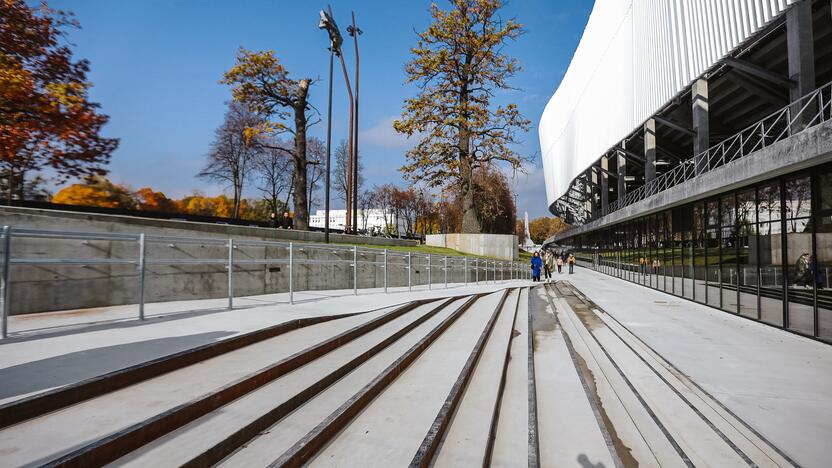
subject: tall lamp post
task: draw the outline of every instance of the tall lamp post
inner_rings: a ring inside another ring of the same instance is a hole
[[[354,233],[358,233],[358,217],[357,213],[358,187],[358,169],[359,165],[358,160],[359,156],[358,133],[359,91],[359,59],[358,36],[364,32],[355,25],[355,15],[352,11],[352,24],[347,27],[348,34],[354,39],[355,53],[355,79],[354,132],[352,157],[350,163],[352,187],[351,193],[352,197],[352,214],[353,218],[352,225]]]
[[[328,114],[327,131],[325,193],[325,242],[329,243],[330,204],[331,168],[330,170],[331,154],[331,136],[332,114],[333,65],[334,55],[341,55],[340,48],[343,41],[339,30],[331,15],[331,7],[330,14],[321,9],[319,27],[321,29],[326,29],[330,38],[329,83]]]

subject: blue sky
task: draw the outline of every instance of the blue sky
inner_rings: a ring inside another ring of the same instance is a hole
[[[91,61],[92,97],[112,119],[105,129],[106,135],[122,139],[110,166],[112,180],[136,188],[150,186],[176,198],[197,189],[213,195],[225,190],[196,178],[216,128],[221,122],[230,91],[218,82],[223,72],[232,66],[239,46],[255,50],[272,49],[294,77],[308,76],[319,80],[312,90],[311,100],[325,119],[328,70],[327,35],[317,28],[318,10],[327,4],[304,0],[236,0],[51,0],[50,6],[74,12],[83,29],[69,31],[76,57]],[[409,142],[393,131],[390,122],[400,114],[404,100],[415,93],[414,87],[405,85],[404,65],[416,40],[414,29],[423,30],[429,22],[428,2],[413,0],[333,0],[335,18],[345,35],[350,12],[355,10],[361,35],[360,140],[367,184],[403,183],[399,170]],[[589,0],[514,0],[505,7],[503,17],[514,18],[526,26],[526,33],[505,50],[520,61],[524,68],[511,83],[520,90],[499,93],[500,102],[517,102],[533,127],[517,150],[535,158],[529,175],[517,177],[518,212],[528,211],[531,218],[548,214],[540,168],[537,124],[544,107],[561,80],[579,40],[593,3]],[[336,69],[333,103],[333,142],[346,137],[348,104],[341,73]],[[312,136],[325,137],[325,120],[311,129]],[[353,49],[344,47],[349,67],[354,59]]]

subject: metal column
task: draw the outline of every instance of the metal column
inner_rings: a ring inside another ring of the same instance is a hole
[[[388,291],[388,249],[384,249],[384,267],[383,265],[384,271],[384,292],[387,293]]]
[[[407,267],[408,271],[408,290],[412,292],[412,280],[411,275],[412,267],[411,269],[412,262],[411,258],[413,257],[409,251],[407,257],[408,259]]]
[[[288,282],[289,294],[289,300],[290,304],[294,304],[293,297],[293,268],[294,264],[293,259],[293,244],[291,241],[289,244],[289,251],[288,270],[289,278]]]
[[[468,283],[468,262],[467,257],[464,257],[464,284],[467,285]]]
[[[227,245],[228,245],[228,258],[227,262],[228,278],[228,308],[229,310],[233,309],[233,250],[234,246],[233,243],[233,239],[229,238]]]
[[[145,301],[144,295],[145,289],[145,256],[146,252],[145,235],[144,233],[139,233],[139,255],[138,264],[139,286],[138,293],[139,315],[140,320],[145,320],[145,315],[144,305]]]
[[[353,270],[354,282],[353,280],[354,286],[354,295],[357,295],[358,273],[358,269],[357,271],[358,266],[357,253],[357,246],[353,246]]]
[[[2,338],[7,338],[8,334],[8,321],[10,305],[10,274],[11,252],[11,240],[12,230],[11,226],[4,226],[2,231],[3,235],[3,246],[4,244],[2,271],[2,292],[0,295],[0,300],[2,300]]]
[[[447,257],[446,255],[443,259],[444,263],[444,269],[443,267],[444,273],[444,283],[446,289],[447,287],[447,268],[448,270],[447,263]]]
[[[432,285],[431,262],[431,254],[427,254],[427,270],[428,282],[429,290],[432,289]]]

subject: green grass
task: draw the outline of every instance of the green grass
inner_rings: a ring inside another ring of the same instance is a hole
[[[501,260],[494,257],[484,256],[464,253],[453,249],[442,247],[422,245],[410,246],[388,246],[365,244],[354,244],[340,243],[336,245],[355,245],[359,247],[377,249],[381,250],[386,249],[390,251],[412,252],[417,253],[441,256],[466,256],[470,258],[483,258]],[[529,261],[531,255],[520,250],[520,261]]]

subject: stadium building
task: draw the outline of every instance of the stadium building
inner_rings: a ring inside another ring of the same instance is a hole
[[[832,2],[828,0],[597,0],[565,77],[541,116],[539,133],[549,209],[572,226],[546,242],[574,250],[583,266],[816,339],[832,342],[832,49]]]

